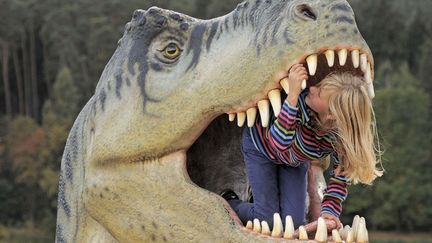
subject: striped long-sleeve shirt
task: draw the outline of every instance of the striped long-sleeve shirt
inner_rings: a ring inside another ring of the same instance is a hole
[[[308,108],[305,102],[306,90],[300,94],[297,107],[293,107],[285,100],[279,116],[271,121],[268,128],[262,127],[259,116],[256,120],[256,123],[250,130],[253,141],[257,149],[265,155],[269,159],[273,161],[277,164],[285,164],[295,167],[303,163],[305,163],[325,157],[329,155],[333,157],[333,167],[330,173],[331,177],[328,183],[323,199],[321,213],[329,213],[339,218],[342,211],[342,203],[346,198],[348,194],[347,187],[349,179],[344,176],[335,174],[335,170],[339,165],[338,157],[332,145],[333,136],[329,133],[321,133],[313,128]]]

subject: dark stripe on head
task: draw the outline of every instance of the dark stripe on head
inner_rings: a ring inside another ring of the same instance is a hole
[[[229,18],[225,18],[224,24],[226,32],[227,31],[229,31],[229,26],[228,21],[229,23]]]
[[[237,27],[237,23],[239,22],[239,13],[237,9],[235,12],[234,10],[233,19],[233,25],[234,31]]]
[[[99,99],[101,104],[102,110],[103,111],[105,110],[106,94],[105,90],[103,87],[99,95]]]
[[[162,70],[162,66],[158,63],[156,63],[152,62],[150,66],[153,70],[157,71],[161,71]]]
[[[275,23],[274,28],[272,34],[272,40],[271,44],[274,45],[276,45],[277,44],[276,35],[283,21],[283,18],[281,17],[276,21],[276,25]]]
[[[70,218],[71,214],[71,210],[69,205],[66,199],[65,192],[65,182],[63,178],[62,174],[60,174],[59,183],[59,189],[58,200],[58,204],[63,210],[68,218]]]
[[[355,22],[352,18],[345,16],[341,16],[339,17],[333,20],[335,21],[332,22],[336,23],[345,22],[350,24],[354,24]]]
[[[193,52],[193,57],[191,62],[187,70],[188,72],[190,68],[195,67],[199,61],[202,46],[203,36],[206,30],[206,25],[201,23],[197,25],[196,25],[192,32],[191,36],[188,51],[188,55],[192,50]]]
[[[217,31],[219,25],[219,21],[214,21],[211,26],[210,33],[207,40],[206,46],[206,50],[209,51],[212,41]]]
[[[256,1],[250,12],[249,18],[251,23],[252,23],[252,27],[255,27],[255,19],[256,15],[255,15],[257,11],[259,8],[259,6],[261,2],[260,0],[256,0]]]
[[[115,75],[116,85],[116,94],[117,98],[121,99],[121,95],[120,90],[121,89],[123,80],[122,79],[122,69],[117,69],[117,71]]]
[[[285,43],[290,45],[296,43],[290,39],[289,34],[289,30],[287,29],[285,29],[284,34]]]
[[[62,226],[58,224],[56,226],[56,235],[55,239],[56,237],[55,242],[58,243],[66,243],[65,239],[63,237],[63,233]]]
[[[340,3],[333,5],[330,10],[331,11],[339,10],[341,11],[348,12],[352,12],[352,10],[350,6],[348,4],[344,3]]]
[[[138,82],[143,100],[143,112],[148,115],[153,115],[146,112],[146,106],[147,102],[158,102],[158,100],[150,98],[148,93],[146,92],[145,87],[146,78],[149,68],[148,57],[147,57],[149,49],[148,49],[154,38],[160,34],[165,28],[164,26],[166,25],[167,19],[162,16],[158,16],[157,12],[160,10],[156,9],[151,9],[155,18],[148,20],[146,25],[138,28],[136,32],[134,32],[127,36],[127,40],[131,43],[130,48],[127,52],[123,53],[123,60],[128,60],[128,69],[131,74],[135,75],[134,65],[137,63],[139,64],[138,77]]]

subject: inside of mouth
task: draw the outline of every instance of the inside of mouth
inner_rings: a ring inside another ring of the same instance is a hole
[[[230,189],[236,192],[242,200],[248,199],[248,184],[245,165],[241,151],[241,136],[243,129],[239,127],[234,123],[229,122],[227,114],[223,114],[213,120],[203,133],[190,148],[187,152],[187,171],[192,181],[200,187],[219,195],[223,190]],[[324,52],[317,55],[317,67],[315,75],[309,75],[307,82],[307,87],[314,86],[331,73],[339,73],[348,72],[353,75],[363,77],[364,74],[360,67],[354,68],[351,55],[347,55],[347,59],[345,65],[340,65],[337,54],[334,58],[334,65],[330,68]],[[286,93],[281,90],[281,95],[282,101],[286,98]],[[303,64],[309,71],[306,61]],[[248,126],[245,123],[244,127]]]

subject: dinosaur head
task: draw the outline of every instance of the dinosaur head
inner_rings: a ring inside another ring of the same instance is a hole
[[[345,0],[253,0],[240,3],[235,10],[225,16],[208,20],[200,20],[175,12],[154,7],[147,10],[136,10],[126,27],[117,49],[104,71],[96,89],[89,146],[88,159],[92,165],[110,164],[126,166],[116,169],[117,175],[128,175],[122,179],[135,181],[136,190],[145,192],[134,192],[135,202],[147,197],[152,198],[146,205],[147,209],[133,207],[134,213],[143,210],[150,212],[162,208],[176,207],[180,201],[186,201],[191,208],[186,215],[191,218],[184,224],[175,221],[176,217],[166,217],[165,230],[176,228],[178,234],[189,229],[200,230],[194,219],[205,217],[207,208],[211,209],[215,222],[222,231],[214,235],[225,234],[235,240],[241,230],[238,221],[221,198],[191,183],[185,170],[186,152],[215,118],[226,113],[238,115],[239,125],[243,125],[246,114],[249,121],[254,119],[259,101],[274,99],[268,94],[283,91],[284,80],[291,66],[299,62],[306,65],[310,75],[306,85],[314,85],[332,71],[349,72],[365,77],[365,82],[373,83],[373,58],[369,48],[357,28],[352,9]],[[97,182],[108,181],[113,189],[121,182],[112,175],[104,179],[99,173]],[[157,220],[159,213],[147,213],[152,220]],[[168,188],[178,185],[180,192]],[[105,217],[95,216],[101,222],[105,222]],[[127,203],[123,202],[122,207],[126,214]],[[277,99],[272,105],[277,110]],[[190,200],[192,195],[200,200]],[[212,224],[213,220],[208,219],[207,225]],[[167,176],[174,181],[170,184]],[[116,237],[121,237],[110,230]]]

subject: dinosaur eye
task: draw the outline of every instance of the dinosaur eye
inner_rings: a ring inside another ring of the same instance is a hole
[[[164,58],[165,57],[169,59],[173,59],[177,58],[180,54],[182,50],[176,45],[178,44],[173,43],[169,43],[165,48],[163,51]]]
[[[316,20],[317,18],[316,16],[308,5],[304,4],[297,6],[297,8],[298,12],[305,17],[313,20]]]

